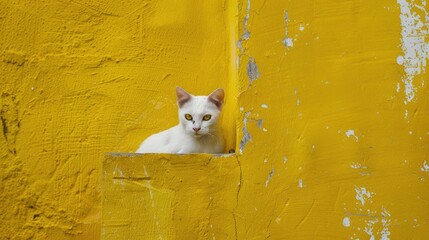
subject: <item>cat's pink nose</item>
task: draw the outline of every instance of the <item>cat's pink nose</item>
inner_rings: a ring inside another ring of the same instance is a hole
[[[193,128],[194,131],[197,132],[202,128]]]

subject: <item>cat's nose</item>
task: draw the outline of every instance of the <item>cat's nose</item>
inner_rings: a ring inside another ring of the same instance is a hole
[[[202,128],[193,128],[194,131],[197,132]]]

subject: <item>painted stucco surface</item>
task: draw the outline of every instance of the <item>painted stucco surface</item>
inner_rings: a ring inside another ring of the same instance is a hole
[[[235,236],[236,217],[233,211],[237,204],[236,200],[238,184],[240,180],[240,168],[235,154],[218,156],[200,154],[182,155],[154,155],[107,154],[103,167],[103,218],[102,235],[103,239],[213,239],[227,239]]]
[[[246,143],[240,160],[243,174],[237,210],[238,239],[425,239],[429,234],[429,183],[427,165],[429,154],[429,99],[427,66],[428,54],[428,6],[425,1],[332,1],[328,0],[271,2],[250,0],[243,2],[240,13],[240,33],[248,33],[241,41],[243,53],[240,58],[240,99],[238,105],[241,110],[240,138]],[[253,70],[257,66],[257,79]]]
[[[177,124],[177,109],[175,101],[175,86],[179,85],[194,94],[205,95],[219,87],[229,89],[230,54],[229,33],[224,2],[165,1],[20,1],[2,0],[0,4],[0,93],[1,97],[0,172],[1,239],[99,239],[101,235],[101,167],[105,152],[131,152],[136,150],[141,141],[152,133]],[[224,121],[229,146],[235,146],[235,121]],[[225,108],[231,120],[234,119],[231,105],[236,102],[228,99]]]
[[[322,0],[294,1],[149,1],[0,1],[0,90],[1,94],[0,179],[1,222],[0,233],[2,239],[100,239],[102,235],[101,217],[110,212],[128,217],[131,210],[153,208],[147,220],[158,240],[157,220],[166,235],[186,240],[184,228],[199,239],[399,239],[425,239],[429,234],[429,123],[428,59],[429,6],[421,0],[339,1]],[[132,152],[149,134],[176,124],[174,88],[177,84],[196,94],[206,94],[219,86],[228,90],[223,124],[229,148],[236,146],[237,157],[185,156],[130,156],[123,167],[137,170],[137,181],[118,179],[109,183],[110,165],[111,161],[126,161],[126,156],[105,155],[106,152]],[[123,191],[124,197],[138,204],[137,198],[142,194],[142,205],[110,205],[106,200],[103,212],[101,190]],[[186,189],[181,188],[176,177],[185,174]],[[148,170],[141,179],[143,164]],[[142,224],[142,217],[132,224]],[[184,216],[189,224],[180,221]]]

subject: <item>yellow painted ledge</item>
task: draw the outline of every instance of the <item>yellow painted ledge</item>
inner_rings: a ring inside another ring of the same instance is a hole
[[[103,192],[102,235],[103,239],[115,240],[124,239],[211,239],[227,239],[235,238],[235,221],[233,213],[235,208],[240,179],[240,167],[236,155],[232,154],[226,155],[192,154],[185,155],[108,153],[103,164],[102,186]]]

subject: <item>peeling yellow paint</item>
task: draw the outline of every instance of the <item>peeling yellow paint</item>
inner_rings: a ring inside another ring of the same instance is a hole
[[[423,0],[337,1],[322,0],[273,2],[260,0],[221,1],[69,1],[27,2],[13,0],[0,2],[0,94],[0,150],[1,210],[0,239],[101,239],[103,216],[105,236],[127,230],[124,226],[153,226],[153,231],[144,236],[184,239],[189,235],[196,239],[367,239],[420,239],[429,235],[429,173],[429,117],[427,4]],[[206,155],[174,156],[167,155],[107,156],[104,170],[111,169],[113,161],[119,162],[140,180],[101,178],[105,152],[133,152],[142,140],[152,133],[174,125],[177,121],[174,88],[177,84],[196,94],[207,94],[219,86],[226,89],[227,99],[222,122],[227,142],[227,150],[235,147],[237,155],[224,158]],[[108,190],[124,193],[124,200],[113,203],[105,202],[102,212],[100,192],[106,190],[103,199],[115,199]],[[183,175],[187,185],[180,186],[177,177]],[[118,221],[109,220],[110,209]],[[154,212],[159,222],[152,221]]]

